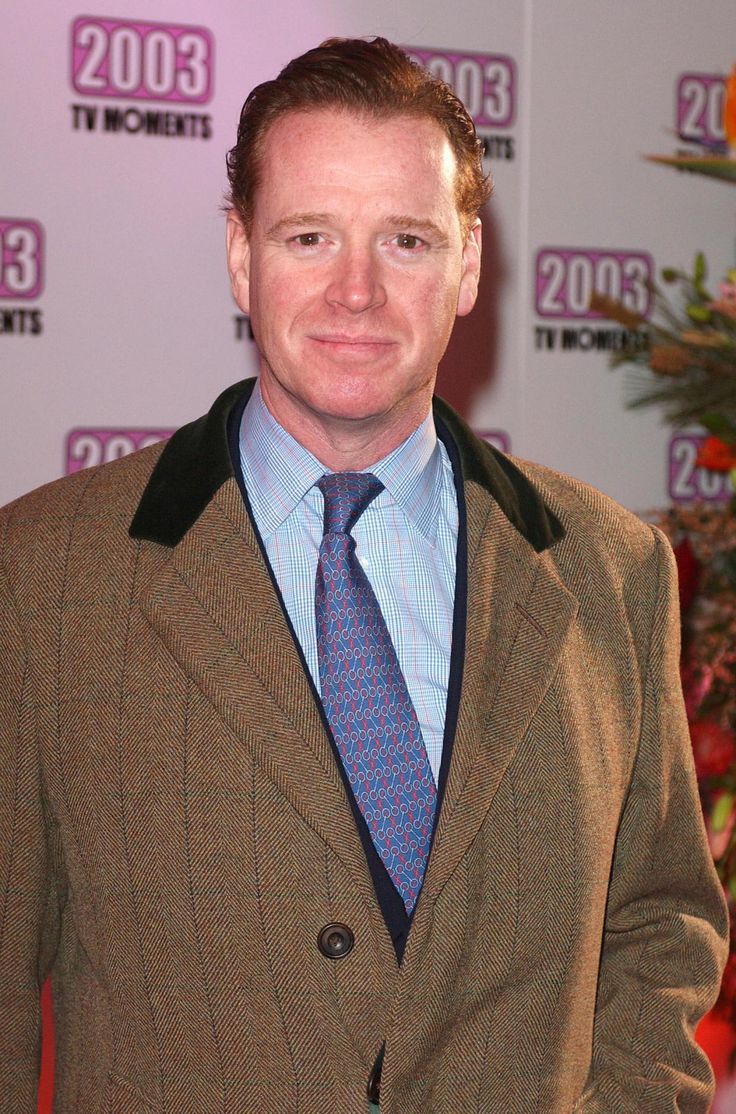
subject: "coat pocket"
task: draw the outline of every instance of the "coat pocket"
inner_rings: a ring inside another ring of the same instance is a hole
[[[134,1086],[112,1074],[108,1074],[106,1114],[160,1114],[160,1107],[149,1100]]]

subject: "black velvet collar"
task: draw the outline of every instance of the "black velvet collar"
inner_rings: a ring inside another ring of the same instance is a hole
[[[131,538],[150,540],[173,548],[194,524],[215,493],[234,473],[228,442],[228,418],[240,401],[251,394],[255,380],[250,379],[231,386],[218,397],[207,415],[180,428],[167,443],[143,493],[129,530]],[[433,406],[439,434],[447,433],[456,445],[464,481],[475,481],[489,492],[509,520],[537,552],[541,552],[565,535],[563,526],[544,502],[534,486],[506,456],[476,437],[455,411],[436,397]]]

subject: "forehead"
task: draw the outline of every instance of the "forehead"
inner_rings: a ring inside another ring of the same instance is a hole
[[[456,160],[448,139],[439,124],[431,118],[400,115],[378,118],[337,108],[290,111],[279,118],[270,126],[263,140],[256,208],[299,201],[300,208],[306,194],[340,198],[373,196],[377,199],[402,192],[414,195],[421,205],[454,207],[455,195]]]

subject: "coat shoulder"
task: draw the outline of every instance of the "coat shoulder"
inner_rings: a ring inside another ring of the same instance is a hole
[[[666,620],[669,639],[673,648],[679,646],[679,614],[676,565],[671,545],[662,531],[592,486],[570,476],[536,464],[516,460],[517,465],[527,476],[563,527],[565,535],[547,551],[547,556],[561,580],[580,603],[580,622],[587,625],[595,640],[605,639],[612,644],[621,638],[622,654],[634,653],[643,681],[658,615]]]
[[[657,556],[663,542],[667,550],[670,544],[658,528],[591,485],[545,466],[514,458],[514,463],[536,487],[545,502],[559,519],[565,530],[563,546],[585,550],[591,557],[597,552],[617,563],[638,565],[650,563]]]
[[[28,584],[31,569],[36,576],[43,576],[45,569],[59,566],[74,540],[82,536],[97,540],[100,548],[115,549],[133,544],[128,537],[128,528],[143,491],[163,448],[162,442],[114,461],[74,473],[41,486],[0,508],[0,559],[11,584],[19,579]]]
[[[623,618],[639,647],[648,644],[658,606],[664,607],[669,613],[673,638],[678,630],[677,573],[672,547],[662,531],[589,484],[541,465],[516,460],[517,466],[524,472],[562,525],[565,534],[547,553],[562,580],[573,592],[601,629],[613,630],[612,621],[615,614]]]
[[[111,505],[122,508],[126,504],[134,508],[166,443],[163,441],[107,463],[83,469],[44,484],[10,502],[0,509],[0,520],[4,528],[13,529],[24,523],[43,521],[47,516],[60,517],[74,517],[81,512],[86,513],[92,508],[103,510]]]

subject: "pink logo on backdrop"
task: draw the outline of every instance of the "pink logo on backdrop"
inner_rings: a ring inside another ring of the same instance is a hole
[[[85,468],[107,463],[120,458],[140,449],[145,448],[171,436],[174,430],[152,429],[105,429],[80,428],[69,431],[66,439],[65,458],[65,473],[70,474]]]
[[[210,31],[202,27],[125,20],[103,17],[86,16],[75,19],[71,29],[71,76],[73,87],[82,95],[197,104],[208,102],[213,94],[214,39]]]
[[[714,472],[698,466],[696,462],[698,451],[707,434],[677,433],[671,437],[669,448],[669,496],[675,502],[685,503],[694,502],[726,502],[733,496],[734,490],[727,473]]]
[[[633,312],[645,317],[649,314],[652,304],[651,284],[654,274],[654,261],[649,253],[616,250],[557,247],[545,247],[537,252],[535,263],[535,307],[537,315],[547,318],[572,319],[600,319],[602,315],[589,309],[591,295],[595,291],[616,299]]]
[[[511,452],[511,442],[510,435],[505,430],[475,430],[476,435],[490,444],[495,448],[505,453]]]
[[[680,76],[677,83],[676,100],[676,128],[681,140],[708,145],[718,145],[726,141],[723,120],[725,89],[725,77],[720,74],[687,73]]]
[[[411,46],[405,48],[411,58],[434,75],[449,84],[467,109],[477,127],[507,127],[514,123],[516,111],[516,91],[517,87],[516,64],[512,58],[504,55],[462,52],[433,48],[423,48]]]
[[[12,218],[0,218],[0,298],[10,298],[14,300],[38,298],[43,288],[44,276],[44,233],[41,225],[37,221]]]

